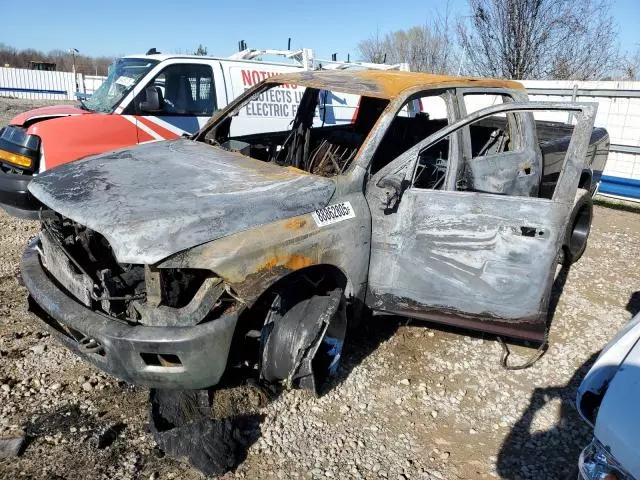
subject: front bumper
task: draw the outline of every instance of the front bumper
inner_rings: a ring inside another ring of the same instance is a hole
[[[89,309],[72,298],[50,279],[41,264],[36,248],[39,242],[36,238],[30,244],[22,257],[21,268],[22,279],[29,293],[41,311],[39,317],[64,345],[78,355],[111,375],[140,386],[163,388],[197,389],[216,385],[224,372],[238,314],[228,314],[209,322],[189,327],[163,327],[133,326]]]
[[[605,447],[596,437],[588,446],[584,448],[579,457],[578,480],[598,480],[602,479],[621,480],[635,480],[633,476],[629,474],[616,458],[612,454],[609,447]]]
[[[19,218],[32,219],[37,219],[40,206],[40,202],[31,195],[27,188],[33,177],[32,175],[25,175],[11,174],[0,172],[0,206],[8,213]]]

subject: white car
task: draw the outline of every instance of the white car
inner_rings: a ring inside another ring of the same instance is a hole
[[[640,480],[640,417],[638,410],[640,399],[640,313],[631,320],[603,350],[579,387],[576,402],[578,410],[583,418],[594,427],[594,439],[581,453],[579,461],[579,480]]]

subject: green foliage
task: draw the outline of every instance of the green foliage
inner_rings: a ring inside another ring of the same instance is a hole
[[[206,56],[208,54],[207,47],[200,44],[197,49],[198,50],[194,51],[194,55],[202,56]]]

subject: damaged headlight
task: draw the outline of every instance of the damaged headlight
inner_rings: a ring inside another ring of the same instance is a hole
[[[632,476],[628,474],[615,458],[596,438],[582,451],[579,460],[579,471],[582,480],[634,480]]]
[[[42,227],[41,238],[42,251],[41,256],[43,265],[67,291],[89,308],[99,309],[108,315],[131,323],[152,326],[190,326],[216,319],[244,303],[223,280],[214,273],[205,269],[159,268],[149,265],[119,263],[106,239],[102,235],[56,213],[49,210],[41,214]]]
[[[16,167],[25,171],[32,172],[36,170],[38,166],[40,153],[40,140],[39,136],[27,134],[23,128],[15,126],[8,126],[0,130],[0,161],[11,167]]]
[[[135,301],[131,304],[136,313],[139,323],[156,326],[188,326],[193,325],[217,318],[236,306],[237,301],[242,302],[224,281],[208,270],[186,269],[159,269],[149,266],[144,266],[145,288],[145,301]]]

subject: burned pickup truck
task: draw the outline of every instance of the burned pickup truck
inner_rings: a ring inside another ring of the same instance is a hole
[[[105,371],[140,386],[196,389],[216,385],[227,370],[248,367],[265,382],[316,388],[338,365],[348,323],[368,313],[404,315],[522,339],[542,340],[556,264],[576,262],[586,247],[592,213],[591,198],[608,155],[608,133],[593,127],[596,104],[529,102],[525,90],[517,82],[437,76],[417,73],[363,72],[306,72],[269,78],[231,103],[192,138],[158,142],[100,155],[46,172],[30,183],[30,191],[43,204],[40,235],[27,247],[21,266],[23,280],[40,317],[70,349]],[[268,105],[275,98],[287,98],[296,116],[288,129],[274,128],[262,117],[279,114]],[[560,111],[565,122],[535,120],[538,114],[554,116]],[[246,125],[259,121],[263,131],[247,133]]]

